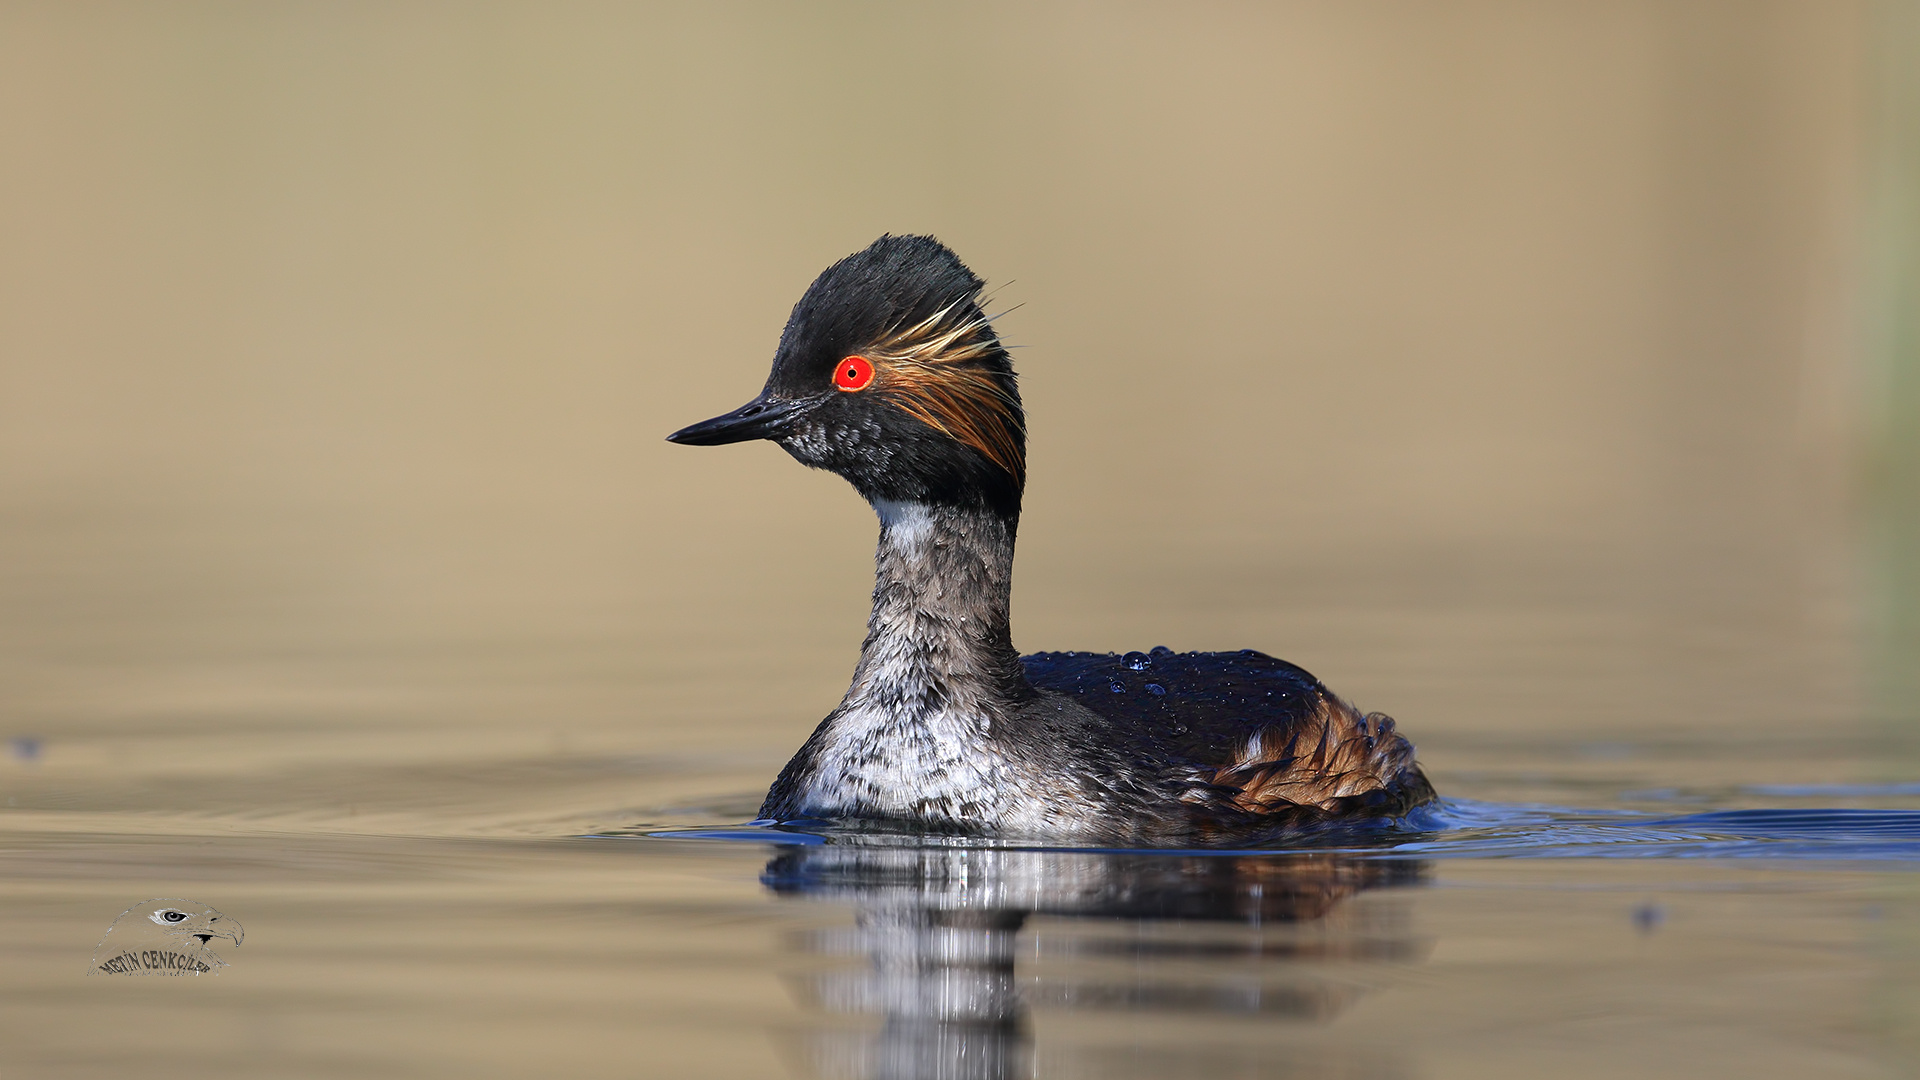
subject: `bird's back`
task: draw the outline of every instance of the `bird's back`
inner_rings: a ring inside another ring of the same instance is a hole
[[[1415,762],[1412,745],[1396,732],[1391,717],[1362,714],[1327,690],[1314,676],[1291,663],[1251,650],[1227,653],[1178,653],[1159,647],[1149,653],[1103,654],[1072,652],[1035,653],[1021,658],[1028,681],[1046,697],[1060,695],[1099,717],[1099,730],[1084,733],[1117,752],[1118,766],[1154,775],[1157,787],[1174,787],[1188,816],[1228,826],[1295,824],[1351,817],[1395,817],[1433,798],[1433,790]]]

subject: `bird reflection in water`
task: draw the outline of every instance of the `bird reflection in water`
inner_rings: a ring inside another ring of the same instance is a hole
[[[1425,864],[1332,852],[1220,853],[1089,852],[925,846],[925,839],[841,836],[827,843],[785,848],[767,866],[762,880],[780,895],[853,904],[854,926],[799,934],[796,951],[866,962],[813,968],[790,979],[805,1006],[828,1015],[800,1040],[805,1068],[817,1076],[972,1080],[1071,1075],[1330,1075],[1396,1075],[1393,1062],[1381,1057],[1334,1063],[1304,1046],[1276,1056],[1272,1024],[1203,1039],[1177,1037],[1163,1060],[1132,1027],[1156,1017],[1320,1021],[1338,1016],[1380,981],[1384,966],[1419,962],[1431,945],[1413,934],[1399,904],[1342,905],[1360,891],[1418,883]],[[1035,1048],[1033,1010],[1099,1011],[1132,1017],[1123,1045]],[[877,1035],[833,1017],[878,1017]]]

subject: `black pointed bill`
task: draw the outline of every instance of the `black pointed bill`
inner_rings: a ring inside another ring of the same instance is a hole
[[[787,434],[789,422],[813,403],[776,398],[763,394],[745,405],[728,413],[688,426],[667,436],[668,441],[688,445],[719,445],[759,439],[777,439]]]

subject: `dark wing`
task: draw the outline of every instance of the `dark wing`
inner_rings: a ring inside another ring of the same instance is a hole
[[[1130,745],[1136,760],[1184,769],[1196,784],[1187,800],[1197,808],[1262,817],[1323,818],[1353,816],[1396,816],[1434,796],[1415,762],[1412,745],[1395,732],[1393,719],[1380,714],[1360,714],[1300,667],[1252,650],[1229,653],[1179,653],[1157,648],[1149,654],[1038,653],[1021,658],[1028,680],[1037,688],[1065,695],[1112,723],[1117,741]]]

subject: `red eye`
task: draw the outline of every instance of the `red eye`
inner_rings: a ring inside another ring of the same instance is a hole
[[[872,364],[865,358],[857,355],[843,358],[836,367],[833,380],[835,385],[842,391],[856,391],[864,389],[873,379],[874,371]]]

